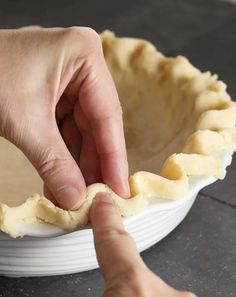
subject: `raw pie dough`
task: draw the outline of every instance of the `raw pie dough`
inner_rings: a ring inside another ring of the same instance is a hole
[[[236,149],[236,131],[235,127],[236,113],[236,106],[226,92],[226,85],[209,72],[203,73],[190,64],[185,57],[168,58],[156,50],[154,46],[145,40],[129,38],[116,38],[112,32],[106,31],[101,36],[106,61],[117,87],[123,110],[125,131],[129,163],[131,172],[130,183],[132,198],[125,200],[116,195],[110,188],[103,184],[93,184],[88,187],[86,200],[78,211],[66,211],[56,207],[48,200],[39,194],[35,194],[26,200],[27,195],[35,191],[41,192],[42,182],[35,171],[21,152],[5,140],[0,138],[0,229],[13,237],[23,236],[19,232],[18,227],[21,223],[44,222],[51,223],[69,231],[85,226],[88,221],[88,213],[93,199],[97,192],[109,192],[124,217],[133,215],[143,210],[148,205],[151,198],[166,199],[172,200],[181,198],[188,190],[188,176],[197,175],[214,176],[221,179],[226,175],[218,156],[221,152],[227,149]]]

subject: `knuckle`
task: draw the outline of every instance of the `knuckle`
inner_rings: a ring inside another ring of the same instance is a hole
[[[130,236],[126,230],[125,229],[117,228],[118,229],[113,229],[107,230],[107,232],[106,236],[108,236],[108,238],[126,237],[130,238]]]
[[[88,27],[84,27],[83,29],[85,38],[87,42],[91,45],[101,48],[102,42],[101,44],[101,40],[99,34],[93,29]]]
[[[79,28],[81,27],[76,26],[72,26],[65,29],[65,30],[67,34],[72,36],[80,34],[81,29]]]
[[[41,164],[38,169],[39,173],[43,180],[48,180],[52,178],[56,178],[59,174],[67,168],[67,163],[65,159],[56,157],[52,154],[48,153],[50,154],[44,160]]]
[[[124,242],[133,241],[132,237],[131,237],[125,229],[117,228],[112,228],[108,227],[106,228],[105,228],[101,231],[100,232],[99,236],[96,241],[96,244],[102,246],[109,246],[112,244],[117,243],[118,246],[120,242]],[[112,210],[113,209],[110,209],[110,213]],[[109,207],[111,207],[110,205]]]
[[[109,122],[114,120],[115,119],[119,119],[117,120],[122,121],[123,111],[119,100],[116,100],[118,101],[111,102],[110,106],[108,105],[106,112],[105,112],[102,114],[100,114],[95,117],[91,121],[94,126],[96,126],[101,122],[105,122],[109,123]]]
[[[93,29],[89,27],[80,27],[75,26],[67,28],[65,30],[67,38],[72,42],[78,43],[79,40],[80,45],[85,46],[87,50],[102,48],[102,45],[100,37],[98,33]]]
[[[129,238],[131,239],[130,235],[128,233],[125,229],[117,228],[105,228],[107,229],[103,230],[103,233],[100,238],[100,240],[104,245],[104,242],[112,242],[115,240],[121,241],[119,240],[124,240],[124,238]]]
[[[76,44],[80,38],[81,33],[80,32],[80,27],[72,26],[74,27],[70,27],[63,29],[64,36],[66,44]]]

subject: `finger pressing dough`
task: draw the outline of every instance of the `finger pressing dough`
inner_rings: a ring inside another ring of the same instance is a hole
[[[133,215],[144,210],[154,198],[174,200],[182,197],[187,193],[189,185],[189,176],[212,176],[222,179],[226,174],[218,156],[225,150],[236,148],[236,106],[226,91],[226,85],[209,72],[202,73],[196,68],[184,57],[169,58],[158,52],[152,44],[144,40],[129,38],[117,38],[111,31],[105,31],[101,36],[105,59],[116,85],[123,110],[126,142],[131,175],[130,180],[131,198],[125,200],[118,196],[107,186],[103,184],[94,184],[87,187],[87,194],[84,204],[76,211],[65,211],[55,206],[39,193],[25,199],[33,191],[41,192],[42,182],[23,154],[11,144],[0,138],[0,229],[14,237],[22,236],[17,229],[21,223],[44,222],[51,223],[69,231],[84,227],[88,222],[88,215],[93,199],[98,192],[106,192],[110,194],[121,213],[125,217]]]

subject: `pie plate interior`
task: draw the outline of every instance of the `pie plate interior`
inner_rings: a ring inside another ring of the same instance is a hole
[[[85,229],[68,233],[52,225],[42,224],[35,224],[31,225],[23,225],[19,226],[21,232],[26,235],[23,238],[13,239],[3,233],[0,233],[0,274],[11,277],[56,275],[80,272],[96,268],[98,267],[94,247],[92,230],[89,226]],[[216,179],[212,177],[196,176],[190,178],[190,186],[187,195],[176,201],[158,201],[154,196],[153,202],[146,210],[132,217],[124,219],[124,223],[127,230],[134,238],[138,247],[139,251],[143,251],[158,242],[173,230],[186,216],[195,200],[198,193],[202,188],[209,184],[213,183]],[[232,162],[232,151],[227,151],[222,154],[221,159],[222,163],[226,168]]]

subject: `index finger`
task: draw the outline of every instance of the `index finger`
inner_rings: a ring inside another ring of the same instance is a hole
[[[97,50],[88,58],[83,69],[85,78],[79,90],[79,96],[80,104],[90,123],[101,164],[101,170],[104,182],[114,190],[118,194],[124,197],[128,197],[130,193],[128,181],[128,165],[123,126],[122,112],[117,92],[114,83],[106,65],[103,55],[101,45],[99,45]]]

